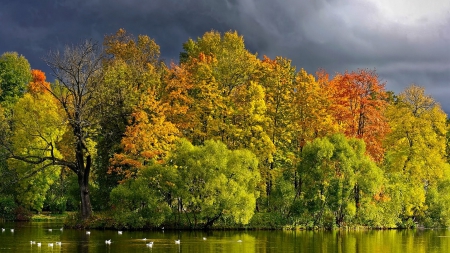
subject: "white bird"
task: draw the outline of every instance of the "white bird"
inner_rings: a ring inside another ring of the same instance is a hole
[[[13,234],[14,230],[14,229],[10,229],[10,230]]]
[[[2,228],[2,232],[5,232],[5,228]]]
[[[207,238],[205,237],[203,237],[203,240],[207,240]]]
[[[48,245],[49,247],[53,247],[53,243],[48,243]]]
[[[122,231],[118,231],[118,234],[121,235],[122,235]]]
[[[145,245],[148,247],[153,247],[153,242],[150,242]]]
[[[243,241],[241,240],[236,241],[240,243]]]
[[[105,240],[106,245],[107,244],[111,244],[111,239],[107,240]]]
[[[61,242],[56,242],[56,245],[61,246]]]
[[[30,241],[30,244],[35,244],[37,242],[33,241]]]
[[[61,226],[60,231],[63,231],[63,227],[62,228]]]
[[[145,241],[148,239],[146,238],[141,239],[144,241]]]
[[[41,245],[40,241],[38,244],[37,242],[37,246],[40,247]]]
[[[49,232],[52,232],[52,229],[48,229]]]
[[[180,238],[179,240],[175,240],[175,244],[180,244]]]
[[[91,232],[90,231],[86,231],[86,235],[90,235]]]

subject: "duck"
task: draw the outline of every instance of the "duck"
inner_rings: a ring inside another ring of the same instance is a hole
[[[148,247],[153,247],[153,242],[150,242],[145,245]]]
[[[90,231],[86,231],[86,235],[90,235],[91,232]]]
[[[2,228],[2,232],[5,232],[5,228]]]
[[[175,244],[180,244],[180,239],[176,240],[175,239]]]
[[[61,242],[56,242],[56,245],[61,246]]]
[[[38,242],[37,245],[39,248],[41,246],[41,242]]]
[[[52,229],[48,229],[49,232],[52,232]]]
[[[53,247],[53,243],[48,243],[48,245],[49,247]]]
[[[207,238],[205,237],[203,237],[203,240],[207,240]]]
[[[240,243],[243,241],[241,240],[236,241]]]
[[[34,241],[30,241],[30,244],[36,244],[36,242]]]
[[[10,229],[10,230],[13,234],[14,230],[14,229]]]
[[[118,234],[121,235],[122,235],[123,232],[122,231],[118,231]]]
[[[105,240],[105,244],[111,244],[111,239],[107,240]]]

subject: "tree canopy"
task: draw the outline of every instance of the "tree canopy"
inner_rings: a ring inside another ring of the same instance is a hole
[[[423,87],[412,85],[398,94],[385,90],[385,84],[374,70],[360,69],[331,74],[322,69],[312,74],[301,68],[297,69],[288,58],[261,56],[247,49],[243,37],[234,31],[222,33],[211,31],[185,42],[178,62],[166,63],[160,56],[160,46],[148,35],[134,36],[121,29],[114,34],[105,36],[102,47],[96,42],[90,40],[48,54],[45,59],[55,80],[49,83],[44,72],[31,68],[26,59],[15,52],[4,53],[0,58],[0,174],[6,181],[0,183],[0,206],[4,202],[8,210],[23,208],[38,211],[64,206],[80,211],[82,221],[92,217],[92,209],[107,212],[111,226],[141,228],[164,226],[172,227],[209,228],[221,225],[243,227],[270,219],[269,227],[288,225],[310,228],[360,225],[381,228],[425,226],[449,226],[450,201],[447,196],[450,188],[449,136],[447,116],[436,101],[426,93]]]

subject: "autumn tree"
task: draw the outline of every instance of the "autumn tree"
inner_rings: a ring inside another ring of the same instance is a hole
[[[346,136],[359,138],[364,140],[367,145],[367,151],[374,160],[380,162],[383,158],[384,150],[382,145],[382,141],[389,130],[386,118],[384,114],[387,104],[386,100],[387,96],[385,89],[385,84],[379,80],[378,76],[374,70],[360,69],[357,71],[336,74],[331,81],[325,82],[325,86],[328,95],[331,102],[333,115],[335,119],[342,128]]]
[[[218,81],[214,75],[214,70],[218,63],[217,59],[213,56],[201,53],[196,57],[191,56],[189,61],[184,62],[179,66],[172,64],[171,68],[166,76],[165,85],[165,95],[162,99],[169,104],[171,109],[169,114],[167,114],[168,119],[175,124],[182,133],[184,137],[190,140],[193,144],[198,145],[209,139],[213,139],[217,138],[221,135],[220,128],[222,125],[220,114],[225,108],[224,100],[220,91]]]
[[[213,57],[209,62],[213,77],[206,81],[205,85],[213,85],[211,89],[218,89],[220,96],[220,106],[215,107],[213,118],[218,118],[221,122],[218,128],[220,140],[227,144],[228,148],[248,148],[254,152],[262,160],[272,159],[274,148],[265,130],[268,119],[265,115],[265,99],[261,92],[265,90],[258,81],[260,61],[251,53],[246,49],[243,38],[235,32],[227,32],[223,35],[214,31],[206,33],[195,41],[191,39],[184,43],[183,47],[184,51],[180,56],[180,62],[184,63],[205,57]],[[253,117],[259,120],[244,122],[242,117]],[[252,115],[242,115],[244,107],[248,109],[254,107],[252,111],[245,110],[245,113],[251,113]],[[250,146],[249,139],[256,138],[254,143]],[[246,126],[242,124],[252,124],[252,126]],[[253,128],[253,132],[248,130]],[[217,88],[213,86],[217,84]]]
[[[194,70],[191,93],[193,108],[198,116],[192,118],[199,121],[196,127],[202,139],[212,139],[219,140],[226,144],[228,148],[233,149],[245,148],[255,153],[260,161],[259,165],[263,180],[260,186],[263,192],[266,188],[266,182],[270,182],[270,174],[268,170],[276,149],[268,133],[269,119],[266,113],[267,108],[265,90],[262,84],[262,69],[260,60],[245,48],[243,37],[234,32],[227,32],[222,34],[212,31],[206,33],[195,41],[191,39],[182,45],[184,50],[180,55],[181,67],[187,67]],[[201,106],[195,106],[197,97],[200,101]]]
[[[446,159],[446,152],[447,116],[442,110],[437,102],[431,97],[425,94],[424,88],[416,85],[411,85],[399,95],[397,100],[388,107],[387,115],[392,132],[386,138],[384,144],[386,148],[386,169],[392,178],[399,178],[391,184],[401,184],[397,188],[402,188],[403,192],[401,201],[404,210],[403,214],[403,218],[423,218],[427,209],[426,201],[429,191],[434,192],[442,180],[448,180],[449,166]]]
[[[105,37],[104,46],[108,57],[105,61],[104,69],[105,73],[103,81],[105,85],[97,93],[102,107],[101,111],[102,141],[105,149],[102,149],[102,168],[112,160],[110,172],[116,172],[127,178],[134,175],[144,165],[152,159],[162,160],[170,149],[170,144],[176,139],[178,132],[177,127],[165,118],[171,108],[170,104],[162,100],[164,92],[163,81],[167,68],[159,59],[159,46],[149,36],[141,35],[135,38],[121,28],[116,34]],[[111,120],[117,121],[117,124],[111,124]]]

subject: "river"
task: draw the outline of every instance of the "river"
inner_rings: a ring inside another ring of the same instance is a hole
[[[86,230],[61,229],[62,224],[55,222],[40,222],[10,223],[0,223],[0,227],[4,228],[0,234],[0,252],[55,252],[118,253],[150,252],[199,253],[215,252],[270,253],[301,252],[340,253],[399,253],[403,252],[426,253],[450,253],[450,230],[443,229],[407,230],[340,231],[236,231],[149,231],[122,231],[121,235],[118,231],[104,230],[91,230],[89,235]],[[110,244],[104,242],[111,239]],[[153,246],[147,245],[153,241]],[[61,241],[61,245],[55,243]],[[180,240],[179,244],[174,242]],[[34,240],[34,244],[29,242]]]

